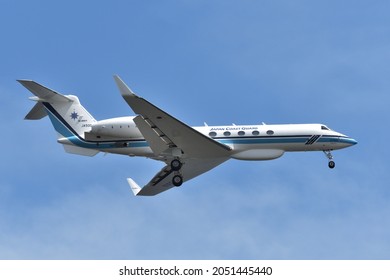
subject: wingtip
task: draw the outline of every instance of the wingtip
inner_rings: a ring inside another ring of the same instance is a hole
[[[20,83],[22,85],[26,87],[27,86],[32,83],[34,83],[34,82],[33,80],[25,79],[17,79],[16,81]]]
[[[115,81],[122,81],[119,75],[115,74],[114,73],[113,77]]]
[[[142,188],[131,178],[127,178],[128,184],[129,184],[132,191],[135,196],[140,192]]]
[[[113,77],[120,91],[122,96],[135,96],[135,94],[123,81],[118,75],[114,75]]]

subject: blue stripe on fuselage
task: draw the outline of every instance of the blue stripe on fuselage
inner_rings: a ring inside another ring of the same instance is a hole
[[[75,145],[83,148],[98,149],[123,148],[129,148],[149,147],[148,143],[143,139],[135,140],[111,141],[91,141],[83,139],[63,118],[48,102],[42,102],[48,113],[50,119],[56,131],[68,139],[71,143]],[[118,143],[127,144],[125,145],[118,145]]]
[[[282,144],[291,143],[305,143],[307,140],[307,136],[292,136],[290,137],[284,136],[280,137],[258,137],[228,138],[224,138],[214,139],[224,144],[271,144],[284,143]]]
[[[301,143],[304,144],[310,139],[311,135],[293,135],[291,136],[272,136],[250,137],[236,137],[232,138],[226,137],[227,138],[219,137],[213,139],[224,144],[289,144],[289,143],[293,144],[297,144]],[[326,143],[335,142],[339,142],[339,136],[335,135],[330,135],[328,136],[323,136],[319,138],[316,142]]]

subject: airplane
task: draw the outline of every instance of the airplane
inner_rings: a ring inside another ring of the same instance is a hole
[[[115,75],[114,79],[123,98],[132,109],[136,115],[132,116],[113,118],[97,121],[81,104],[77,96],[71,95],[63,95],[31,80],[16,80],[35,95],[29,98],[37,103],[26,116],[26,120],[38,120],[48,115],[54,128],[58,134],[57,142],[63,145],[65,152],[87,156],[93,156],[100,152],[150,158],[156,160],[164,162],[165,166],[142,188],[131,178],[127,179],[129,185],[134,194],[138,196],[153,196],[172,188],[180,186],[185,182],[210,170],[230,159],[246,160],[251,161],[272,160],[280,157],[286,152],[311,151],[323,151],[327,158],[329,168],[335,168],[332,151],[349,147],[357,144],[357,140],[335,131],[323,124],[286,124],[270,125],[266,124],[244,125],[208,126],[205,122],[204,126],[191,127],[136,94],[123,82],[119,76]]]

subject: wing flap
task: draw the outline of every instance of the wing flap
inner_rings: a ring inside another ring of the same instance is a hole
[[[145,139],[149,144],[152,150],[155,154],[157,156],[161,154],[161,153],[169,148],[169,139],[164,138],[165,136],[163,133],[153,128],[153,124],[148,123],[142,116],[137,116],[137,117],[133,119],[138,128],[141,132]]]

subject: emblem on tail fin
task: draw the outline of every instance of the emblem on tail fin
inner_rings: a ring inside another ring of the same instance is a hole
[[[70,119],[77,120],[79,116],[77,112],[74,110],[73,113],[71,113],[70,117],[72,118]]]

